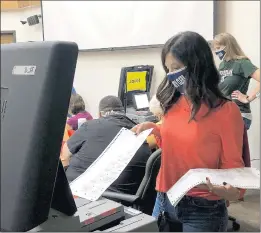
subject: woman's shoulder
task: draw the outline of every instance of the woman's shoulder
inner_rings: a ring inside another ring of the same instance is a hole
[[[89,120],[93,119],[92,115],[87,111],[84,112],[85,117]]]
[[[223,119],[227,121],[232,121],[236,119],[240,119],[242,118],[240,110],[237,104],[232,101],[227,100],[229,101],[224,101],[217,109],[217,111],[218,117]]]
[[[70,124],[76,120],[77,119],[76,115],[72,115],[71,117],[67,119],[67,123]]]
[[[248,58],[247,58],[243,57],[245,58],[235,59],[234,58],[233,63],[240,66],[246,64],[252,64],[251,60]]]
[[[225,63],[226,65],[225,61],[221,61],[218,67],[219,69],[220,70],[221,70],[225,68]]]
[[[249,58],[245,57],[235,60],[240,63],[248,62],[252,62],[251,61]]]

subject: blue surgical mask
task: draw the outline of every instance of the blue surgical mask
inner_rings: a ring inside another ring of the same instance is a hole
[[[223,60],[224,57],[226,53],[224,49],[224,48],[220,50],[215,52],[215,54],[220,58],[218,59]]]
[[[184,94],[184,85],[186,80],[185,77],[186,71],[187,73],[186,67],[183,68],[178,70],[167,74],[167,77],[170,82],[172,82],[172,83],[178,91],[182,94]]]

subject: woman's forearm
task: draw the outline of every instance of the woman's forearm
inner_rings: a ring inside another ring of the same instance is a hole
[[[69,164],[70,159],[72,155],[72,154],[69,149],[67,145],[67,144],[66,142],[63,146],[61,154],[60,153],[60,158],[63,164],[63,166],[68,166]]]
[[[151,123],[151,127],[149,128],[153,128],[152,135],[153,133],[156,137],[161,138],[159,127],[159,126],[154,123]]]
[[[248,96],[249,103],[250,102],[251,102],[257,98],[260,92],[260,83],[258,83],[258,84],[253,91],[252,90]]]
[[[250,102],[256,99],[260,92],[260,69],[257,69],[251,76],[256,82],[257,80],[257,86],[253,89],[255,90],[251,91],[247,98],[249,102]]]

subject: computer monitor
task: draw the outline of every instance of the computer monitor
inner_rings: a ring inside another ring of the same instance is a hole
[[[154,67],[155,66],[145,65],[140,65],[136,66],[128,67],[123,67],[121,70],[119,86],[118,93],[118,95],[122,102],[126,111],[127,106],[128,107],[134,107],[133,99],[133,95],[137,94],[148,93],[150,92],[151,85]]]
[[[76,207],[72,199],[67,180],[63,169],[59,163],[59,158],[62,141],[75,70],[78,53],[78,47],[75,43],[63,42],[27,42],[14,44],[1,45],[1,230],[18,232],[30,230],[47,220],[49,211],[51,206],[68,214],[75,214]],[[68,193],[60,198],[70,203],[70,207],[61,208],[61,203],[57,199],[57,194],[62,189]],[[60,189],[56,190],[59,185]]]

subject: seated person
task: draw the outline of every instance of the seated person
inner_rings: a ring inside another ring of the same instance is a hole
[[[72,89],[71,95],[73,95],[77,94],[75,89],[73,86]],[[71,118],[69,117],[72,117],[72,113],[70,112],[70,108],[67,115],[67,117]]]
[[[71,129],[71,127],[67,124],[66,123],[63,137],[62,145],[61,149],[61,153],[63,149],[62,149],[64,145],[69,138],[70,137],[69,132]],[[63,167],[66,168],[67,168],[68,165],[68,161],[62,161]]]
[[[99,112],[100,118],[90,121],[85,122],[69,139],[64,145],[61,160],[64,161],[69,161],[69,166],[66,173],[69,183],[79,176],[97,159],[123,127],[129,129],[136,125],[129,119],[125,116],[124,109],[121,101],[118,97],[112,96],[107,96],[102,99],[99,104]],[[146,163],[151,153],[148,144],[144,143],[116,181],[109,187],[109,191],[125,193],[126,194],[135,194],[144,176],[145,172]]]
[[[150,112],[154,114],[157,118],[160,121],[156,124],[160,125],[162,123],[162,119],[164,114],[160,103],[157,98],[156,95],[154,95],[151,100],[149,106]],[[151,149],[158,149],[158,147],[156,141],[156,140],[153,134],[152,133],[149,137],[148,135],[147,141]]]
[[[85,104],[82,97],[78,94],[73,94],[71,96],[69,108],[69,113],[73,114],[74,115],[67,120],[67,124],[74,130],[77,130],[80,125],[84,122],[88,120],[92,120],[93,118],[85,109]]]

